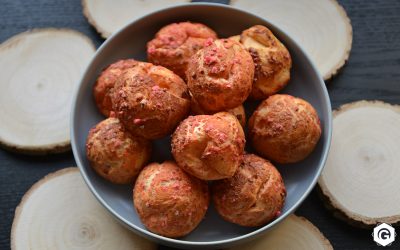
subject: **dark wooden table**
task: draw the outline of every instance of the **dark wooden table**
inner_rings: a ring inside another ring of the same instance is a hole
[[[362,99],[372,100],[377,99],[396,104],[400,104],[400,0],[339,0],[347,12],[352,22],[354,35],[352,52],[348,63],[339,74],[327,83],[333,109],[344,103]],[[24,193],[38,180],[49,173],[65,167],[76,166],[72,153],[42,157],[30,157],[7,152],[0,149],[0,249],[10,249],[10,231],[15,209]],[[104,41],[88,23],[82,14],[80,0],[59,0],[55,1],[47,0],[30,1],[14,0],[0,0],[0,42],[18,33],[29,29],[43,27],[69,27],[80,31],[89,36],[98,47]],[[304,216],[317,226],[330,241],[336,249],[380,249],[372,240],[371,230],[363,230],[351,227],[345,223],[334,218],[324,207],[317,194],[315,189],[295,213]],[[389,249],[400,249],[400,238]],[[0,122],[7,118],[1,117]]]

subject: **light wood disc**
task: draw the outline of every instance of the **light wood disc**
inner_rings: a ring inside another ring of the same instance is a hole
[[[319,230],[310,222],[305,218],[294,215],[290,215],[278,225],[277,225],[263,236],[242,245],[237,246],[231,249],[234,250],[263,250],[267,249],[282,250],[290,249],[309,250],[334,249],[330,243]]]
[[[64,169],[48,175],[34,185],[24,196],[20,204],[16,209],[11,235],[11,248],[14,250],[22,250],[29,249],[33,250],[52,249],[105,249],[128,250],[156,249],[157,245],[136,235],[116,222],[95,199],[85,184],[80,174],[78,169],[74,167]]]
[[[332,143],[326,164],[319,180],[319,187],[327,206],[340,213],[334,213],[341,218],[349,220],[352,224],[360,226],[373,226],[378,222],[395,223],[400,221],[400,187],[399,183],[400,175],[400,107],[376,101],[360,101],[354,103],[346,104],[334,112]]]
[[[91,25],[93,25],[103,38],[107,38],[116,31],[118,30],[131,21],[144,15],[160,9],[178,4],[191,2],[188,0],[120,0],[116,1],[112,0],[82,0],[83,12]]]
[[[0,45],[0,66],[1,70],[0,79],[0,115],[1,119],[0,126],[0,144],[12,150],[23,153],[36,154],[50,153],[66,151],[70,148],[69,125],[73,90],[79,83],[80,78],[85,68],[94,54],[95,49],[93,43],[84,35],[74,30],[49,28],[29,31],[16,35]]]
[[[349,56],[352,44],[352,27],[349,19],[344,9],[334,0],[265,0],[261,1],[241,0],[231,0],[231,4],[236,7],[253,12],[269,20],[281,28],[291,36],[309,55],[325,80],[331,78],[345,63]]]

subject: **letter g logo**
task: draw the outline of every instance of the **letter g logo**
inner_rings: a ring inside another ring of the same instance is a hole
[[[372,235],[374,240],[378,245],[383,246],[387,246],[394,242],[395,238],[396,235],[395,230],[391,225],[385,223],[381,223],[374,228]]]

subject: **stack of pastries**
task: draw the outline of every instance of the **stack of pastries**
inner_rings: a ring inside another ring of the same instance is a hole
[[[268,28],[257,24],[236,36],[218,40],[216,32],[202,23],[182,22],[164,26],[147,45],[148,62],[142,62],[132,59],[122,59],[106,67],[98,77],[93,89],[94,98],[99,111],[107,118],[96,125],[89,131],[86,148],[88,159],[94,171],[107,180],[116,184],[133,184],[133,204],[142,222],[150,231],[163,236],[175,238],[185,236],[195,229],[204,217],[211,201],[222,218],[238,225],[252,227],[264,225],[280,215],[287,195],[284,182],[274,163],[282,164],[299,162],[312,153],[321,135],[321,127],[317,112],[308,101],[285,94],[278,94],[290,81],[291,60],[290,53]],[[152,141],[171,135],[172,155],[176,162],[151,163]],[[247,100],[260,103],[252,114],[246,127],[246,117],[243,105]],[[248,139],[256,154],[245,153],[245,127],[248,131]]]

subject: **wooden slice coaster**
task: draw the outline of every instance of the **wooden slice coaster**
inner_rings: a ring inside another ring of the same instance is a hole
[[[349,19],[344,9],[334,0],[266,0],[260,1],[238,0],[231,0],[231,4],[236,7],[253,12],[263,17],[277,25],[289,34],[309,55],[325,80],[329,79],[338,72],[348,59],[352,44],[352,27]]]
[[[82,0],[83,12],[91,25],[93,25],[103,38],[108,38],[113,33],[118,30],[131,21],[144,15],[157,10],[160,9],[177,4],[187,3],[191,0],[121,0],[117,1],[109,0]]]
[[[48,175],[32,186],[30,190],[25,194],[16,210],[11,232],[11,248],[15,250],[24,249],[116,249],[157,249],[156,245],[136,235],[117,223],[95,199],[85,184],[80,174],[78,169],[74,167],[64,169]]]
[[[0,117],[2,117],[0,124],[0,144],[14,151],[31,154],[40,154],[62,152],[70,149],[69,124],[73,89],[79,84],[80,78],[85,68],[94,54],[95,49],[93,43],[84,35],[74,30],[49,28],[29,31],[14,36],[0,45],[0,66],[2,70],[0,76]]]
[[[377,101],[361,101],[344,105],[334,112],[332,143],[326,164],[319,180],[319,185],[322,196],[327,206],[332,209],[338,217],[346,220],[355,226],[370,227],[379,222],[396,223],[400,221],[400,187],[399,183],[400,175],[400,106],[392,105]]]
[[[264,235],[257,239],[236,247],[232,248],[232,250],[240,250],[244,249],[249,250],[281,249],[283,250],[290,249],[309,250],[334,249],[330,243],[319,230],[310,222],[305,218],[294,215],[290,215],[282,222]]]

